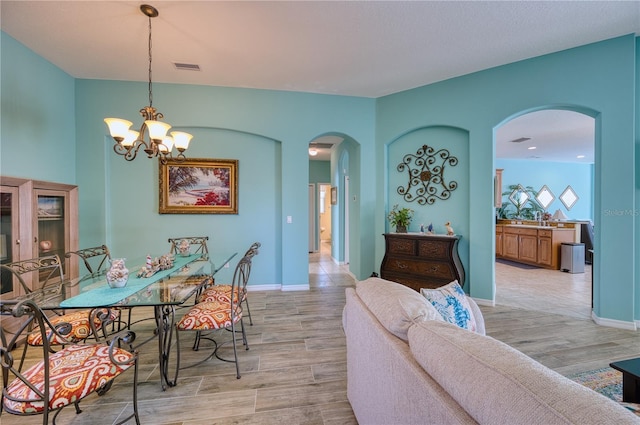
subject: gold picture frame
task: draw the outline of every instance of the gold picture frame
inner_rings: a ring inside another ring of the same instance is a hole
[[[164,164],[160,162],[159,169],[159,214],[238,214],[238,160],[226,159],[209,159],[195,158],[182,161],[174,160],[169,160]]]

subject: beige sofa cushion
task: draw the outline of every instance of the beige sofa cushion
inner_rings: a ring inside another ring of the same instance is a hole
[[[480,424],[578,424],[582,425],[621,424],[639,423],[634,415],[613,401],[560,375],[505,344],[490,337],[482,336],[448,323],[432,321],[419,323],[411,327],[408,332],[410,349],[418,363]]]
[[[428,320],[443,320],[442,316],[435,309],[421,294],[406,286],[387,280],[372,277],[357,283],[356,288],[356,293],[372,313],[387,330],[396,336],[407,341],[407,332],[412,323]]]

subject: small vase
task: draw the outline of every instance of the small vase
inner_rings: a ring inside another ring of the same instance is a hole
[[[407,226],[403,225],[396,225],[396,233],[407,233]]]
[[[110,267],[106,274],[106,278],[107,282],[111,288],[120,288],[125,287],[128,281],[129,272],[125,265],[125,259],[120,258],[118,259],[112,259]]]
[[[190,245],[188,241],[184,240],[182,240],[178,247],[178,252],[180,256],[184,257],[188,257],[190,254]]]

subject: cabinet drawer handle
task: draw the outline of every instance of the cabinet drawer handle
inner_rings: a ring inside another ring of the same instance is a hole
[[[407,267],[407,265],[403,263],[399,262],[396,262],[396,266],[400,269],[406,269]]]

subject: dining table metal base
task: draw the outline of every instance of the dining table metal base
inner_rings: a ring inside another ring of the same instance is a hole
[[[176,385],[177,381],[179,368],[178,363],[178,353],[176,353],[176,361],[172,378],[170,375],[170,362],[173,334],[175,322],[175,307],[172,305],[165,305],[163,306],[155,306],[154,309],[156,324],[156,329],[158,341],[159,367],[161,383],[163,391],[168,387],[172,387]]]

